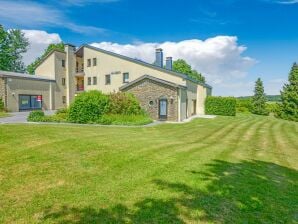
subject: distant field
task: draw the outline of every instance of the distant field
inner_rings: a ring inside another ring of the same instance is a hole
[[[298,123],[280,120],[274,118],[249,115],[241,115],[236,117],[219,117],[215,119],[199,119],[187,124],[169,124],[144,128],[129,128],[47,125],[0,125],[0,223],[298,223]]]

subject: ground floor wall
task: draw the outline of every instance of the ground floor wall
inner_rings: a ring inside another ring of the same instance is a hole
[[[41,104],[43,110],[50,110],[55,109],[54,95],[55,87],[55,82],[44,81],[40,80],[21,79],[13,78],[6,78],[6,85],[7,101],[6,106],[7,110],[12,112],[19,111],[20,109],[20,102],[19,100],[21,95],[40,96],[42,101],[42,106]]]
[[[160,101],[165,101],[167,105],[166,107],[167,117],[165,120],[172,121],[179,121],[178,114],[179,107],[178,98],[178,88],[170,86],[149,79],[145,79],[131,86],[123,91],[129,92],[135,95],[138,99],[140,103],[142,108],[147,111],[151,118],[155,120],[161,120],[160,113]]]
[[[4,104],[5,108],[6,106],[6,86],[5,82],[6,82],[5,78],[0,78],[0,98]]]

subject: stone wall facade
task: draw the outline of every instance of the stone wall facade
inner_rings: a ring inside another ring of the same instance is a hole
[[[4,103],[5,108],[6,106],[6,89],[5,78],[0,78],[0,97]]]
[[[167,121],[178,121],[178,88],[167,85],[150,79],[144,79],[128,87],[123,91],[132,93],[136,96],[140,103],[142,108],[147,111],[150,117],[155,120],[159,120],[159,99],[167,99],[168,104],[167,109]]]

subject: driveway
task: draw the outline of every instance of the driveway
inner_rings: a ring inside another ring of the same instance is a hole
[[[8,117],[0,118],[0,124],[18,123],[25,123],[27,122],[27,118],[30,112],[13,112],[8,114],[11,115]],[[50,115],[55,113],[55,111],[45,111],[46,116],[47,115]]]

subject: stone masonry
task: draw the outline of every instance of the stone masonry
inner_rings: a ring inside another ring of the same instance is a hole
[[[178,88],[162,83],[149,79],[143,79],[124,90],[124,91],[132,93],[136,96],[140,103],[142,108],[147,111],[150,117],[155,120],[159,120],[159,99],[166,98],[168,102],[167,113],[167,121],[178,121]]]
[[[4,106],[6,106],[6,91],[5,78],[0,78],[0,100],[1,98],[4,103]]]

